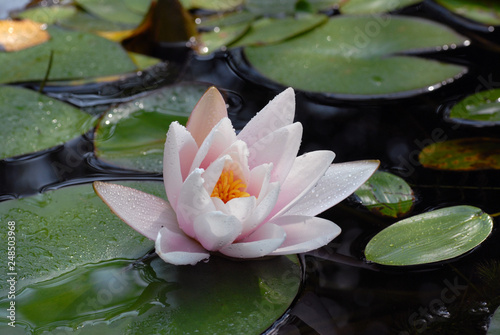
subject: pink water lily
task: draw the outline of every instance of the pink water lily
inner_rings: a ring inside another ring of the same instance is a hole
[[[253,118],[237,135],[228,117],[225,103],[217,88],[211,87],[194,108],[186,127],[175,122],[170,125],[165,143],[163,167],[164,184],[168,201],[125,186],[101,182],[94,182],[94,189],[115,214],[137,231],[155,242],[156,253],[166,262],[178,265],[193,264],[206,259],[214,252],[236,258],[255,258],[267,255],[281,255],[305,252],[326,245],[340,233],[340,228],[331,221],[315,216],[346,198],[368,179],[378,166],[379,161],[361,161],[333,164],[334,153],[330,151],[313,151],[297,157],[302,135],[302,124],[293,122],[295,107],[294,91],[290,88],[281,93]]]

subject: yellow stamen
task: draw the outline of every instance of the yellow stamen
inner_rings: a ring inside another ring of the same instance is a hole
[[[237,198],[244,197],[248,197],[251,195],[249,193],[245,192],[246,186],[241,179],[234,180],[233,170],[223,171],[212,192],[211,197],[217,197],[221,199],[225,203],[232,199]]]

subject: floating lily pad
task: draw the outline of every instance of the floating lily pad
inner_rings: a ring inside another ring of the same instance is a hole
[[[26,49],[44,43],[49,40],[50,36],[48,32],[42,27],[42,24],[27,19],[18,21],[8,20],[0,20],[0,51],[6,51],[11,52]]]
[[[184,8],[189,9],[196,9],[194,8],[203,9],[217,11],[226,11],[231,10],[237,7],[242,5],[246,0],[180,0],[180,2]]]
[[[436,0],[437,3],[458,15],[483,24],[490,25],[500,25],[500,3],[496,1],[484,0],[468,1],[470,0]]]
[[[364,206],[374,213],[383,216],[398,218],[402,217],[408,214],[412,208],[415,201],[415,197],[411,188],[403,179],[390,173],[381,171],[376,171],[368,181],[355,191],[355,194],[363,206]]]
[[[500,335],[500,308],[497,308],[491,319],[490,323],[488,328],[487,335]]]
[[[171,122],[176,121],[185,124],[193,108],[206,90],[208,85],[196,84],[198,85],[180,85],[165,87],[133,101],[122,104],[110,110],[100,121],[95,134],[96,155],[103,160],[122,167],[146,171],[161,172],[163,164],[163,151],[167,132]]]
[[[363,0],[348,0],[346,1],[340,1],[340,9],[341,13],[346,14],[367,14],[384,13],[407,7],[407,6],[421,2],[423,0],[400,0],[396,1],[378,0],[373,0],[369,1]]]
[[[246,34],[232,46],[257,45],[261,45],[279,42],[291,37],[298,35],[314,28],[327,21],[327,17],[323,15],[304,14],[299,17],[290,17],[282,19],[264,18],[254,22],[247,34]]]
[[[473,170],[500,169],[500,139],[494,138],[465,138],[434,143],[424,148],[419,155],[419,160],[423,167],[444,170]]]
[[[18,14],[19,18],[29,19],[37,22],[49,24],[53,24],[61,20],[69,18],[73,16],[77,11],[76,7],[72,6],[47,6],[43,7],[40,6],[36,7],[30,8]]]
[[[0,202],[0,218],[4,223],[15,222],[16,254],[14,275],[8,275],[7,262],[0,264],[0,332],[10,334],[41,333],[116,334],[261,333],[285,312],[297,293],[300,281],[300,268],[295,257],[278,257],[266,260],[241,262],[212,257],[208,263],[201,263],[194,266],[172,266],[155,257],[152,261],[134,263],[135,259],[142,256],[154,247],[154,243],[136,232],[116,217],[94,192],[90,184],[70,187],[23,199]],[[8,326],[7,309],[10,305],[7,279],[12,276],[17,278],[15,303],[17,322],[15,328]],[[162,182],[128,182],[124,184],[164,197],[164,187]],[[8,229],[3,229],[0,235],[6,242]]]
[[[85,12],[79,11],[72,16],[68,18],[64,18],[59,20],[57,24],[63,27],[78,31],[84,32],[103,33],[111,33],[113,32],[118,33],[124,31],[129,31],[134,29],[134,25],[118,23],[116,22],[108,21]]]
[[[199,27],[207,28],[208,27],[222,27],[244,23],[249,23],[253,21],[257,16],[256,14],[246,11],[239,11],[232,13],[226,14],[224,15],[218,14],[211,16],[204,20],[199,24]]]
[[[450,259],[464,254],[482,243],[492,231],[493,221],[491,217],[478,208],[470,206],[455,206],[432,211],[402,220],[386,228],[373,237],[366,246],[365,253],[366,259],[379,264],[401,266],[431,263]]]
[[[250,11],[258,14],[265,15],[281,15],[286,14],[290,15],[294,13],[297,0],[282,0],[278,1],[258,0],[245,0],[245,8]]]
[[[3,121],[0,126],[0,159],[35,152],[57,146],[90,130],[95,125],[95,118],[67,104],[30,90],[18,87],[0,86],[0,104],[2,108],[2,115]]]
[[[137,11],[130,8],[126,1],[120,0],[78,0],[77,3],[88,12],[96,16],[109,21],[124,24],[130,24],[135,26],[139,25],[143,18],[145,11],[141,14]],[[146,9],[150,6],[146,6],[149,1],[144,0],[144,5]],[[137,8],[135,4],[131,4],[133,8]]]
[[[434,51],[445,44],[454,47],[468,44],[467,40],[450,29],[437,23],[423,19],[397,16],[372,16],[341,16],[330,19],[327,23],[310,32],[278,44],[259,47],[245,47],[245,55],[256,70],[270,79],[283,85],[307,91],[341,94],[347,96],[399,96],[406,96],[433,89],[460,76],[467,71],[465,67],[402,54],[410,51],[414,56],[417,52]]]
[[[50,40],[39,45],[20,51],[8,53],[0,53],[0,64],[2,64],[2,74],[0,78],[0,83],[35,81],[41,81],[45,76],[51,53],[53,51],[53,59],[49,80],[66,80],[93,77],[99,77],[130,72],[136,70],[135,65],[122,47],[118,44],[98,36],[91,34],[63,30],[55,27],[49,27],[48,31],[51,36]]]
[[[465,122],[474,125],[498,125],[500,122],[500,89],[494,89],[476,93],[469,96],[458,102],[450,111],[449,118],[454,119],[459,119],[456,121]]]
[[[248,31],[250,27],[250,23],[241,23],[239,24],[231,25],[226,27],[218,28],[214,31],[200,34],[201,47],[198,50],[200,54],[204,54],[211,53],[215,51],[226,47],[244,35]]]

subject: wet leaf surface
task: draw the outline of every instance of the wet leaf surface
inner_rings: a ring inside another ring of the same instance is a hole
[[[472,1],[462,0],[436,0],[437,3],[456,14],[484,24],[495,25],[500,25],[500,3],[495,1],[483,0]]]
[[[2,115],[4,119],[0,126],[0,159],[26,154],[50,148],[64,143],[85,133],[91,129],[95,123],[95,118],[67,104],[30,90],[17,87],[0,86],[0,105],[2,105]]]
[[[455,105],[451,109],[449,116],[452,120],[456,119],[461,122],[465,122],[472,125],[483,126],[498,125],[500,122],[500,89],[494,89],[476,93],[468,96],[461,100]]]
[[[484,241],[492,231],[493,221],[491,217],[478,208],[470,206],[454,206],[440,209],[414,216],[400,221],[386,228],[374,236],[367,245],[365,251],[366,260],[385,265],[402,266],[424,264],[447,260],[460,256],[474,248]]]
[[[409,95],[424,91],[461,76],[467,70],[462,66],[449,64],[402,54],[406,52],[416,53],[433,50],[444,45],[460,46],[468,43],[464,38],[446,27],[430,21],[413,18],[393,16],[389,18],[381,16],[343,16],[332,18],[325,24],[310,32],[276,45],[245,48],[245,55],[256,70],[272,81],[306,91],[332,93],[347,96],[380,96]]]
[[[7,325],[9,301],[7,295],[9,283],[3,280],[0,284],[1,295],[0,302],[1,310],[0,333],[23,334],[29,330],[38,333],[77,332],[81,334],[128,334],[245,333],[261,333],[284,313],[297,293],[300,281],[300,268],[295,257],[277,257],[265,260],[245,262],[212,257],[208,263],[201,263],[194,266],[172,266],[158,258],[145,262],[133,262],[153,248],[154,243],[136,232],[116,217],[94,192],[90,184],[70,187],[23,199],[0,203],[1,222],[15,221],[17,259],[16,314],[19,321],[14,329]],[[164,186],[162,182],[124,182],[124,184],[164,198]],[[7,273],[7,262],[0,264],[1,273]],[[0,233],[6,241],[7,228]]]
[[[405,216],[411,211],[415,201],[415,197],[411,188],[403,179],[387,172],[380,171],[376,171],[369,180],[354,192],[361,204],[377,215],[398,218]]]

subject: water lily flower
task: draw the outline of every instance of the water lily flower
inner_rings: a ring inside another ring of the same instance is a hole
[[[295,93],[290,87],[276,97],[237,134],[228,118],[225,102],[217,89],[212,86],[203,96],[193,110],[186,127],[176,122],[170,124],[164,150],[163,173],[165,189],[168,201],[128,187],[104,182],[94,182],[94,189],[115,214],[137,231],[154,241],[157,254],[166,262],[178,265],[193,264],[208,259],[211,253],[218,253],[235,258],[256,258],[268,255],[280,255],[306,252],[326,245],[340,233],[340,228],[331,221],[315,216],[346,198],[368,179],[379,165],[379,161],[361,161],[333,164],[334,153],[326,150],[309,152],[297,157],[302,135],[302,124],[293,121],[295,110]]]

